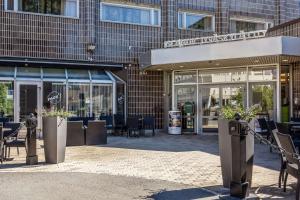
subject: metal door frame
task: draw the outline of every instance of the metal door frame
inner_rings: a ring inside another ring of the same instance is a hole
[[[16,99],[14,103],[14,120],[15,122],[19,122],[20,120],[20,86],[23,85],[30,85],[37,86],[37,106],[38,124],[38,129],[37,127],[38,132],[40,132],[42,128],[42,114],[43,96],[43,85],[42,81],[38,80],[36,81],[32,80],[28,81],[18,81],[17,79],[14,90],[15,99]]]

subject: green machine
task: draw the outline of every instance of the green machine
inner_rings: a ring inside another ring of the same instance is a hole
[[[185,102],[183,106],[182,112],[183,116],[183,127],[184,131],[189,132],[194,132],[195,130],[195,119],[194,121],[195,106],[194,102]]]

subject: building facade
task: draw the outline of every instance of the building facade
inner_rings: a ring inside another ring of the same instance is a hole
[[[36,110],[40,115],[43,108],[48,106],[50,100],[58,96],[60,101],[54,105],[64,108],[78,116],[95,116],[119,113],[126,115],[134,115],[139,114],[156,116],[156,128],[161,129],[166,123],[166,112],[170,109],[171,93],[168,79],[172,78],[170,73],[156,70],[140,71],[139,57],[143,54],[152,49],[162,48],[165,41],[191,38],[246,31],[266,29],[271,27],[299,17],[299,2],[295,0],[282,1],[278,0],[198,0],[194,1],[186,0],[144,0],[120,1],[110,0],[104,1],[84,0],[37,0],[33,1],[17,0],[0,0],[0,77],[3,89],[7,94],[2,110],[3,115],[18,121],[30,112]]]

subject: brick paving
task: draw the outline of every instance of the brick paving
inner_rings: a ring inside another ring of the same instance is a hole
[[[177,136],[172,136],[161,133],[154,137],[127,138],[125,137],[109,137],[108,141],[108,145],[98,146],[68,147],[66,153],[66,162],[56,165],[49,165],[44,163],[44,159],[42,145],[42,141],[39,141],[38,150],[40,165],[36,166],[24,166],[25,158],[24,149],[21,153],[18,157],[15,150],[11,150],[15,159],[0,166],[0,172],[77,172],[114,175],[166,181],[194,186],[204,188],[218,192],[222,192],[222,182],[220,163],[218,153],[217,135]],[[288,182],[289,186],[287,193],[283,193],[277,186],[280,162],[279,154],[269,152],[269,148],[261,144],[256,144],[255,149],[255,162],[253,178],[253,192],[257,193],[263,199],[275,198],[294,199],[294,190],[295,180],[290,177]]]

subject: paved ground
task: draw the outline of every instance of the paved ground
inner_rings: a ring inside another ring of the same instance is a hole
[[[24,173],[28,176],[37,176],[32,180],[37,180],[37,183],[43,187],[49,183],[55,185],[54,178],[47,181],[47,177],[55,176],[60,177],[63,182],[64,178],[73,177],[78,177],[71,180],[71,188],[76,186],[85,177],[94,177],[94,181],[95,185],[101,185],[107,183],[108,190],[99,186],[99,195],[101,190],[109,191],[110,187],[114,188],[114,182],[122,181],[124,184],[118,188],[116,195],[124,195],[125,199],[141,198],[150,197],[152,194],[152,199],[175,199],[156,195],[173,195],[177,196],[181,194],[196,196],[198,195],[198,199],[202,199],[202,195],[207,196],[206,192],[196,188],[203,188],[220,193],[223,191],[221,186],[222,182],[218,152],[217,136],[171,136],[163,134],[153,137],[132,138],[128,139],[124,137],[109,137],[108,144],[104,146],[82,147],[68,147],[66,154],[66,162],[58,165],[48,165],[44,164],[42,142],[39,146],[39,158],[41,165],[28,167],[24,165],[24,152],[13,161],[6,163],[0,167],[0,172],[20,172],[12,175],[17,180],[23,181]],[[269,153],[269,149],[265,146],[260,144],[256,144],[256,151],[253,181],[253,191],[264,199],[276,198],[293,199],[295,194],[290,186],[294,186],[295,180],[291,178],[289,179],[289,188],[287,193],[283,193],[282,190],[277,188],[278,171],[280,162],[279,156],[274,153]],[[124,193],[124,189],[128,185],[132,185],[129,196]],[[104,177],[112,180],[108,183]],[[102,198],[105,199],[114,199],[113,195],[111,198]],[[43,185],[43,180],[48,183]],[[47,190],[48,193],[54,190]],[[165,191],[160,194],[159,191]]]

